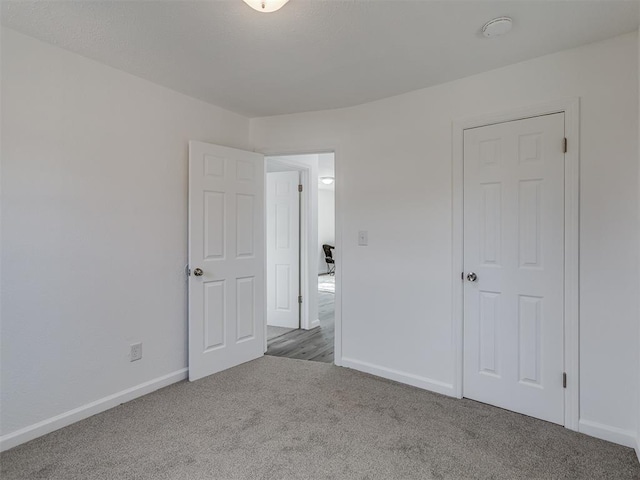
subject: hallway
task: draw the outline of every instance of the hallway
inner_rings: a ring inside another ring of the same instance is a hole
[[[334,362],[334,300],[335,294],[331,290],[335,291],[335,277],[327,275],[322,275],[317,278],[319,283],[318,298],[318,315],[321,325],[311,330],[304,330],[296,329],[269,339],[266,355],[330,363]]]

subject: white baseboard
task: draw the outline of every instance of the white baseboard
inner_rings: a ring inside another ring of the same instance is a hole
[[[320,323],[319,319],[316,319],[311,322],[308,330],[310,330],[314,328],[319,326],[320,324]]]
[[[341,366],[354,369],[360,371],[420,388],[445,395],[455,397],[455,393],[452,384],[447,383],[411,374],[361,361],[346,357],[342,357],[341,362]]]
[[[4,451],[36,438],[64,427],[149,393],[187,378],[189,369],[184,368],[111,395],[58,415],[0,437],[0,451]]]
[[[640,430],[636,439],[636,444],[635,449],[638,460],[640,463]]]
[[[637,443],[636,432],[629,431],[595,422],[582,419],[579,422],[578,431],[582,433],[628,447],[635,448],[637,447]]]

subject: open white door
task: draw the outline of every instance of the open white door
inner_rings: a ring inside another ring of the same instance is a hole
[[[264,347],[264,159],[261,154],[193,141],[189,145],[189,379],[192,381],[262,356]]]
[[[275,172],[267,174],[267,296],[267,324],[280,327],[299,328],[300,316],[298,299],[300,283],[300,230],[299,226],[300,214],[299,172],[295,171]]]

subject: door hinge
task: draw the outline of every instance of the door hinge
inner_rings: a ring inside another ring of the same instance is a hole
[[[567,153],[568,149],[568,141],[566,137],[565,136],[563,143],[563,149],[564,153]]]
[[[298,185],[298,190],[299,192],[303,192],[303,185],[301,184]]]
[[[303,300],[302,296],[300,294],[298,297],[298,303],[301,304],[302,304]]]
[[[566,388],[567,386],[567,373],[565,372],[563,372],[563,388]]]

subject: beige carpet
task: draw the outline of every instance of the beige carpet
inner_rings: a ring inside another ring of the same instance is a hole
[[[517,479],[640,479],[640,467],[633,450],[579,434],[555,425],[468,400],[456,400],[328,364],[272,357],[265,357],[194,383],[181,382],[3,453],[0,457],[3,479],[57,479],[70,480],[111,479]]]

